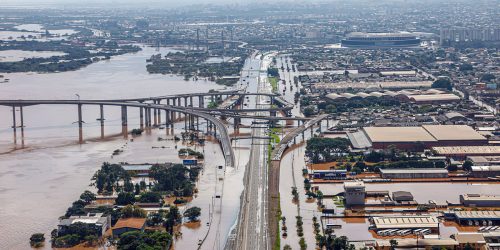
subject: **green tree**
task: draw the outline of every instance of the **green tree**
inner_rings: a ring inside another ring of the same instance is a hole
[[[183,216],[188,218],[191,221],[196,221],[201,214],[201,208],[197,207],[192,207],[188,209],[183,213]]]
[[[117,245],[118,249],[125,250],[149,250],[164,249],[172,241],[172,237],[169,233],[157,231],[148,231],[144,232],[138,231],[130,231],[132,232],[127,232],[121,235],[120,239]]]
[[[126,205],[122,210],[122,218],[132,218],[130,217],[139,218],[146,218],[147,214],[147,212],[143,209],[137,206],[131,205]]]
[[[432,83],[431,87],[434,88],[439,88],[446,89],[450,91],[452,90],[452,86],[451,81],[447,78],[440,78]]]
[[[134,185],[135,189],[135,193],[134,191],[135,195],[139,195],[141,191],[140,187],[138,183],[137,183]]]
[[[166,220],[164,224],[165,228],[171,233],[173,231],[173,227],[178,224],[181,223],[182,219],[181,214],[180,216],[179,209],[175,206],[170,206],[169,211],[166,217]]]
[[[473,164],[472,161],[468,160],[467,160],[462,164],[462,168],[465,170],[470,172],[471,170],[472,172],[472,168]]]
[[[96,195],[94,194],[90,191],[87,190],[85,191],[80,195],[80,199],[84,201],[86,204],[90,204],[92,201],[96,200]]]
[[[152,214],[149,219],[148,224],[151,225],[155,226],[160,225],[165,221],[165,216],[166,218],[167,213],[165,210],[161,209],[159,211]]]
[[[303,113],[305,117],[310,117],[315,114],[315,108],[310,106],[305,108],[304,107]]]
[[[120,192],[115,200],[115,204],[118,205],[125,205],[134,204],[135,202],[135,196],[133,193],[125,192]]]
[[[335,160],[340,156],[348,151],[350,143],[347,139],[343,138],[325,138],[315,137],[308,140],[307,143],[306,150],[305,154],[311,159],[313,163],[327,162],[331,162]]]
[[[139,199],[140,202],[147,203],[156,203],[160,202],[160,201],[162,197],[158,192],[144,192],[146,193],[142,193]]]
[[[32,234],[30,238],[30,245],[35,248],[37,248],[42,247],[45,241],[45,238],[43,233],[34,233],[36,234]]]

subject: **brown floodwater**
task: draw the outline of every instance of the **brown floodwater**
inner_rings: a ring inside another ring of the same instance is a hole
[[[44,232],[48,238],[51,230],[56,227],[58,218],[85,189],[93,189],[88,186],[92,175],[104,161],[134,163],[180,161],[176,153],[174,142],[170,140],[158,141],[158,137],[168,137],[164,129],[155,129],[131,141],[120,136],[121,131],[120,112],[119,108],[105,107],[105,140],[99,139],[101,132],[99,124],[96,119],[99,115],[98,107],[90,106],[83,106],[83,132],[84,144],[78,144],[78,132],[76,107],[69,105],[54,106],[41,105],[24,108],[24,138],[18,128],[15,141],[12,130],[11,108],[0,106],[0,183],[0,249],[25,249],[29,247],[28,238],[34,232]],[[173,50],[162,47],[159,52],[145,46],[142,52],[115,57],[108,61],[102,61],[77,71],[51,74],[21,73],[3,75],[11,81],[0,84],[0,99],[76,99],[76,94],[85,99],[129,98],[195,92],[203,92],[222,87],[208,81],[184,81],[182,77],[165,75],[151,75],[146,72],[145,60],[155,53],[166,53]],[[214,224],[208,235],[204,249],[213,249],[213,245],[223,245],[229,232],[233,226],[238,213],[244,167],[248,161],[248,141],[232,142],[236,148],[236,157],[238,164],[235,169],[226,169],[223,204],[215,209]],[[204,151],[206,157],[205,168],[199,180],[197,197],[187,206],[198,206],[202,208],[201,224],[198,228],[182,227],[183,237],[174,242],[178,249],[192,249],[197,246],[197,242],[207,231],[208,212],[215,185],[215,167],[223,163],[220,146],[208,141],[206,147],[197,149]],[[137,109],[128,109],[129,129],[139,127],[139,113]],[[111,156],[114,149],[122,149],[125,151],[117,156]],[[180,132],[182,122],[176,125],[176,133]]]
[[[298,212],[296,203],[292,201],[291,187],[296,185],[299,192],[300,214],[303,218],[304,237],[307,243],[309,250],[315,246],[315,240],[312,231],[312,217],[321,215],[315,202],[308,202],[305,194],[302,174],[302,170],[306,164],[304,160],[304,156],[305,144],[301,144],[285,154],[282,160],[280,170],[280,199],[282,215],[286,217],[286,222],[288,230],[288,236],[281,239],[282,246],[288,244],[294,249],[299,248],[298,242],[300,238],[297,236],[295,223]],[[430,200],[434,200],[439,204],[445,204],[446,202],[459,203],[459,194],[472,193],[500,195],[500,189],[498,184],[490,183],[396,183],[392,184],[384,183],[365,183],[367,191],[409,191],[419,203],[426,203]],[[335,229],[335,234],[338,236],[346,235],[351,240],[373,240],[373,234],[368,231],[369,223],[368,219],[358,218],[353,219],[326,219],[322,222],[341,225],[341,229]],[[343,184],[319,184],[319,189],[326,195],[332,195],[343,192]],[[449,223],[440,223],[440,236],[446,238],[454,233],[458,232],[457,228]],[[332,208],[335,206],[332,199],[325,199],[324,202],[327,208]],[[336,212],[341,212],[344,208],[337,208]],[[306,140],[309,134],[306,133]]]

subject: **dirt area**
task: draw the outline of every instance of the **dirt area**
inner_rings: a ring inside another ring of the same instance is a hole
[[[479,228],[479,226],[466,226],[460,225],[453,221],[444,221],[443,224],[444,225],[448,227],[453,227],[457,228],[458,231],[463,232],[477,232]]]
[[[191,229],[195,229],[200,227],[201,226],[201,222],[199,221],[194,221],[192,222],[187,222],[183,224],[183,226],[188,228]]]

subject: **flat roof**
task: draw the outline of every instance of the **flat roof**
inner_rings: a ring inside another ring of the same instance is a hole
[[[462,243],[460,244],[473,243],[485,243],[485,240],[483,234],[481,233],[465,232],[467,233],[461,232],[458,233],[454,235],[457,242]]]
[[[471,127],[466,125],[424,125],[421,127],[427,131],[437,140],[486,140],[486,138],[480,134]]]
[[[488,171],[500,171],[500,166],[494,165],[496,166],[472,166],[471,168],[473,172]]]
[[[454,215],[455,214],[457,218],[462,219],[500,219],[500,211],[454,211]]]
[[[462,196],[464,200],[478,201],[482,200],[489,201],[500,201],[500,196],[494,195],[475,194],[464,194]]]
[[[496,154],[500,155],[500,146],[453,146],[451,147],[432,147],[433,150],[438,154],[456,154],[473,155]]]
[[[364,182],[360,181],[352,181],[348,182],[344,182],[344,187],[347,188],[354,188],[365,187]]]
[[[451,239],[411,239],[405,238],[403,239],[397,239],[398,245],[396,246],[401,247],[412,247],[419,246],[423,247],[428,246],[458,246],[459,244],[458,242],[450,238]],[[377,245],[380,246],[386,246],[390,248],[391,244],[390,240],[377,240]]]
[[[375,142],[419,142],[417,141],[426,142],[433,142],[437,140],[432,136],[424,129],[421,127],[364,127],[363,129],[372,143]]]
[[[428,168],[410,169],[382,169],[384,168],[380,169],[381,173],[447,173],[449,172],[445,169],[433,168]]]
[[[122,165],[122,168],[126,171],[144,171],[151,170],[149,169],[153,166],[149,164],[145,165]]]
[[[436,228],[440,225],[437,217],[433,216],[391,216],[387,217],[373,217],[373,221],[377,229],[387,229],[408,228]]]

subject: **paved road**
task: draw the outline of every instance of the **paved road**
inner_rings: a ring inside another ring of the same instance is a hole
[[[268,204],[267,196],[268,192],[268,177],[267,150],[268,140],[258,138],[266,136],[265,128],[261,126],[257,126],[252,129],[252,137],[257,137],[252,140],[251,152],[250,159],[245,176],[245,188],[242,199],[242,203],[238,228],[237,243],[237,249],[266,250],[270,248],[268,225],[268,212],[267,208]],[[267,55],[262,62],[260,67],[263,72],[260,74],[257,89],[257,93],[271,93],[271,89],[267,79],[267,75],[265,72],[272,58]],[[256,96],[255,108],[268,108],[269,104],[269,98],[264,96]],[[256,115],[268,115],[264,112],[260,112]]]

